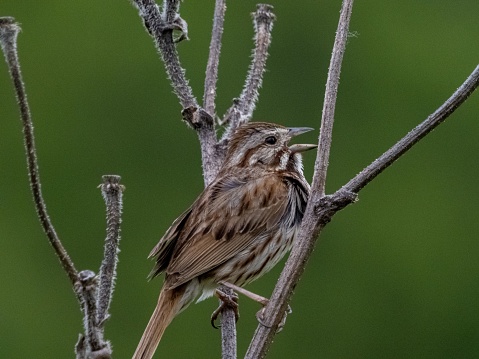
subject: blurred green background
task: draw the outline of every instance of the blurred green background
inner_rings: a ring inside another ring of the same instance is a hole
[[[114,358],[130,358],[155,304],[162,280],[145,281],[152,264],[145,258],[172,221],[200,194],[203,184],[197,136],[181,122],[180,107],[165,76],[163,66],[130,1],[65,1],[1,0],[0,16],[14,16],[22,25],[18,47],[35,126],[44,195],[54,224],[78,269],[98,270],[105,232],[104,205],[97,187],[103,174],[120,174],[126,186],[118,279],[105,336],[113,342]],[[479,93],[475,93],[453,116],[360,193],[360,201],[337,215],[325,230],[291,302],[293,310],[285,329],[276,339],[268,357],[277,358],[479,358],[479,192],[478,188],[479,122]],[[479,62],[479,1],[388,1],[368,0],[355,3],[350,31],[355,34],[349,41],[342,72],[327,190],[333,192],[436,109],[462,83]],[[5,63],[0,65],[0,358],[73,358],[73,346],[82,329],[80,312],[68,281],[45,238],[35,214],[28,185],[19,116]],[[254,119],[319,129],[325,80],[340,8],[340,1],[274,1],[276,20],[271,55]],[[250,13],[256,9],[254,0],[228,3],[218,86],[217,112],[221,116],[240,92],[250,57],[253,32]],[[209,316],[218,303],[211,299],[191,307],[172,322],[159,348],[162,358],[220,358],[220,334],[209,326]],[[181,14],[188,23],[191,41],[179,44],[179,52],[196,96],[201,100],[214,1],[183,1]],[[238,325],[240,358],[244,354],[256,325],[257,305],[241,297],[241,319]],[[269,297],[281,266],[248,289]],[[306,178],[311,179],[314,153],[305,154]],[[302,141],[315,142],[319,131],[302,136]]]

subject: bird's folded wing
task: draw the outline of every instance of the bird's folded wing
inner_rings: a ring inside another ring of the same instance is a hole
[[[254,180],[242,181],[235,178],[224,178],[208,187],[193,205],[181,230],[166,271],[167,277],[165,284],[166,288],[174,288],[218,266],[239,253],[252,244],[253,241],[263,238],[271,230],[275,230],[286,209],[287,204],[288,186],[280,177],[270,174]]]

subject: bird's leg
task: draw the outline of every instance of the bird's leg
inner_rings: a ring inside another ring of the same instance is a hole
[[[264,322],[264,312],[265,308],[269,301],[269,299],[237,286],[231,283],[225,282],[218,283],[246,296],[262,305],[262,309],[259,310],[256,314],[257,319],[260,324],[266,327],[271,327]],[[277,333],[282,331],[286,321],[287,315],[292,313],[292,308],[288,305],[287,309],[281,321],[278,325]]]
[[[220,328],[214,324],[222,310],[227,307],[233,309],[235,316],[237,322],[239,318],[238,303],[238,297],[236,293],[230,295],[224,292],[219,289],[215,289],[215,296],[219,298],[221,302],[220,306],[212,313],[211,318],[211,325],[216,329]]]
[[[261,304],[263,307],[267,305],[269,301],[270,300],[266,298],[240,287],[228,282],[219,282],[219,285],[220,284],[246,296],[251,299]]]

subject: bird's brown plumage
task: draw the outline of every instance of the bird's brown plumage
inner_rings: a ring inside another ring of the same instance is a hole
[[[219,281],[223,281],[242,286],[258,278],[278,262],[291,247],[305,208],[309,192],[309,186],[303,176],[300,152],[315,147],[311,145],[294,145],[288,148],[288,140],[298,133],[303,133],[306,129],[291,129],[268,123],[250,123],[239,128],[232,138],[223,167],[217,177],[185,212],[175,221],[149,255],[157,260],[151,276],[165,272],[165,280],[157,305],[133,358],[138,359],[151,358],[166,327],[177,313],[184,309],[201,294],[200,300],[212,295]]]

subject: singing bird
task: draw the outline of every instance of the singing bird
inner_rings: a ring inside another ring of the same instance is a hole
[[[292,138],[313,129],[309,128],[287,128],[273,123],[254,122],[239,126],[231,138],[223,166],[214,181],[205,189],[188,210],[178,217],[150,253],[150,257],[156,259],[156,265],[149,276],[154,277],[165,271],[165,280],[155,309],[134,354],[133,359],[151,359],[166,328],[176,316],[197,298],[201,301],[213,295],[219,283],[231,284],[241,287],[257,279],[270,270],[290,250],[301,223],[309,195],[310,187],[304,177],[301,153],[318,146],[309,144],[288,144]]]

